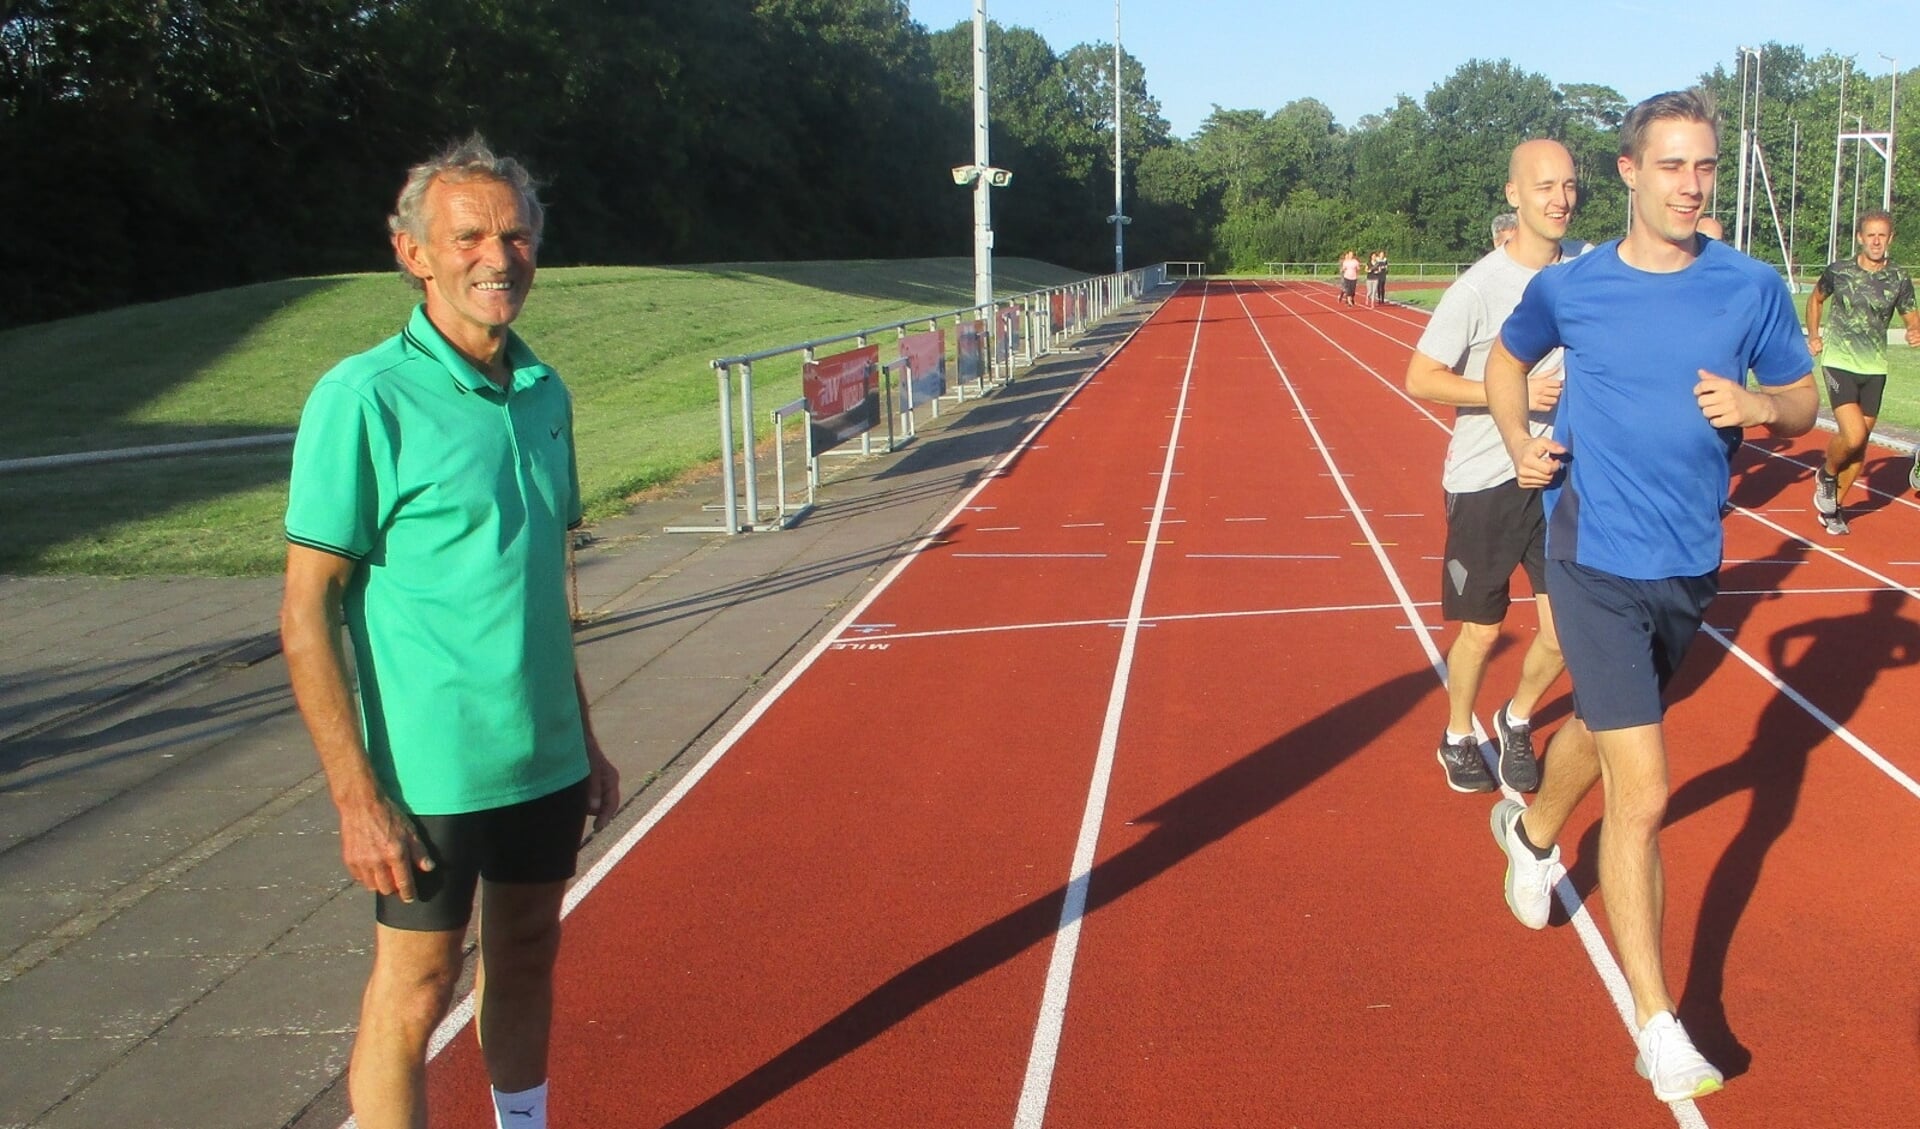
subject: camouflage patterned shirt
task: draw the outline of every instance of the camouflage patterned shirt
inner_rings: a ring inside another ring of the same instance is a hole
[[[1820,331],[1824,345],[1820,360],[1824,366],[1861,374],[1885,374],[1889,371],[1886,353],[1888,327],[1895,315],[1915,309],[1915,288],[1907,270],[1890,261],[1879,271],[1868,271],[1852,258],[1830,264],[1815,284],[1824,301]]]

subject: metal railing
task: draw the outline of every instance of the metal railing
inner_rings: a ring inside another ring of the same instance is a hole
[[[713,360],[721,457],[721,499],[703,508],[720,515],[719,525],[669,526],[667,532],[739,533],[787,528],[813,507],[822,454],[812,451],[810,427],[804,446],[806,494],[802,502],[790,496],[789,454],[782,426],[789,420],[810,421],[804,396],[786,401],[770,415],[772,468],[763,467],[756,418],[755,364],[797,361],[800,372],[824,347],[846,343],[858,349],[891,332],[894,343],[914,332],[985,320],[987,336],[978,393],[985,394],[988,383],[1005,386],[1015,374],[1168,279],[1165,263],[998,299],[990,305],[972,305]],[[885,362],[881,391],[886,425],[884,450],[892,450],[911,441],[918,426],[913,413],[930,403],[908,403],[904,424],[896,434],[892,391],[914,375],[901,359]],[[857,454],[873,454],[878,437],[869,431],[860,438]],[[954,398],[965,399],[965,384],[955,381]],[[773,498],[762,499],[762,486],[772,486]],[[937,397],[929,406],[938,413]]]
[[[1393,263],[1388,270],[1390,279],[1454,279],[1472,263],[1426,262]],[[1338,276],[1340,265],[1336,262],[1290,262],[1268,261],[1263,264],[1265,274],[1271,276],[1316,278]]]

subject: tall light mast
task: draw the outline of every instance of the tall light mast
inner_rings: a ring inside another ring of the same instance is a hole
[[[1115,251],[1115,274],[1124,273],[1124,227],[1131,221],[1124,215],[1123,196],[1123,166],[1122,143],[1123,95],[1120,0],[1115,0],[1115,30],[1113,76],[1114,100],[1114,213],[1107,219],[1114,225]]]
[[[993,237],[991,223],[989,161],[988,106],[988,81],[986,48],[987,28],[986,0],[974,0],[974,194],[975,304],[986,307],[993,303],[992,259]]]

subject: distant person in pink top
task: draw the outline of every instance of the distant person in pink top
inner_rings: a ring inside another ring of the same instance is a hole
[[[1362,264],[1354,251],[1348,250],[1343,253],[1339,266],[1341,280],[1341,303],[1351,306],[1355,304],[1355,294],[1358,280],[1361,274]]]

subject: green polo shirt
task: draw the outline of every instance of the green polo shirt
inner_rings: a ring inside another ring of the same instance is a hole
[[[355,560],[343,610],[354,652],[364,737],[375,771],[395,802],[416,814],[453,814],[503,806],[543,796],[587,775],[565,576],[565,538],[582,515],[572,437],[571,398],[560,378],[510,332],[506,354],[513,380],[504,392],[466,361],[432,325],[421,305],[400,335],[337,365],[316,384],[303,411],[294,450],[286,528],[288,541]]]

